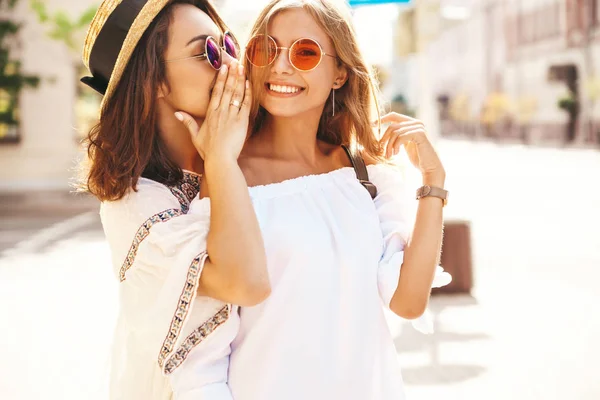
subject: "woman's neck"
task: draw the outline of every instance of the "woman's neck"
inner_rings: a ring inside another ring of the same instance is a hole
[[[204,172],[204,164],[202,159],[195,148],[191,139],[191,135],[188,129],[179,121],[174,117],[174,111],[172,112],[171,107],[163,103],[159,107],[159,115],[158,122],[160,135],[173,162],[177,164],[181,169],[200,174]],[[198,126],[201,126],[203,120],[197,120]]]
[[[204,170],[204,163],[200,156],[196,153],[191,155],[178,154],[173,154],[173,160],[181,169],[198,174],[203,174]]]
[[[316,165],[317,159],[321,154],[320,144],[317,137],[320,115],[316,117],[310,117],[306,116],[282,117],[268,116],[265,121],[262,128],[255,136],[255,140],[269,157],[272,158],[303,162],[309,165]]]

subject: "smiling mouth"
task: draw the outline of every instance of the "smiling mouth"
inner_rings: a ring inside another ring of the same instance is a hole
[[[280,94],[296,94],[301,92],[305,90],[305,88],[297,86],[285,85],[280,85],[268,83],[265,84],[266,89],[272,92]]]

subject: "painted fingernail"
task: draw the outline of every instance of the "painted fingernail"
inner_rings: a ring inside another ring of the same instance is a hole
[[[220,72],[223,76],[224,75],[227,73],[227,67],[228,69],[227,65],[222,65],[221,70],[220,68]]]
[[[183,121],[183,115],[179,112],[175,112],[174,114],[176,118],[180,121]]]
[[[241,63],[238,67],[238,74],[241,76],[245,75],[244,74],[244,67]]]

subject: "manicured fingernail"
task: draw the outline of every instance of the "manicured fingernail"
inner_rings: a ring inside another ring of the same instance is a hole
[[[174,114],[176,118],[180,121],[183,121],[183,115],[179,112],[175,112],[175,114]]]
[[[220,68],[220,72],[223,76],[224,75],[227,73],[227,67],[228,69],[227,65],[222,65],[221,70]]]
[[[243,76],[244,74],[244,67],[241,63],[238,67],[238,74],[239,76]]]
[[[249,80],[246,80],[245,84],[245,88],[248,89],[250,88],[250,85]]]

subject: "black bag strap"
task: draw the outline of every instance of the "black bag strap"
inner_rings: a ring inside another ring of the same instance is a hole
[[[377,188],[369,179],[368,171],[365,163],[361,155],[357,153],[352,152],[346,145],[342,145],[342,147],[345,151],[348,156],[355,171],[358,180],[366,189],[373,199],[377,196]]]

